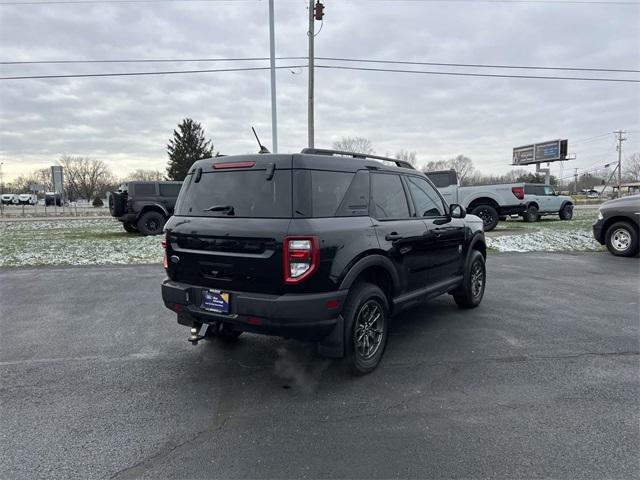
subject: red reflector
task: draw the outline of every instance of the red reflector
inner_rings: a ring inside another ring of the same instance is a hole
[[[329,309],[337,309],[339,306],[339,300],[337,299],[329,299],[331,300],[327,300],[325,306]]]
[[[214,169],[220,169],[243,168],[251,168],[255,166],[255,162],[248,161],[244,162],[224,162],[212,164]]]
[[[178,313],[182,312],[184,305],[180,304],[175,304],[173,309],[174,309],[175,312]]]
[[[310,259],[311,257],[311,252],[307,250],[290,250],[289,253],[289,258],[292,259]]]
[[[251,316],[247,320],[249,324],[254,325],[262,325],[263,319],[259,317]]]

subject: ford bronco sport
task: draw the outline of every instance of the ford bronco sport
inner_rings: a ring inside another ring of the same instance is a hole
[[[258,154],[199,160],[192,166],[179,196],[174,214],[165,225],[164,264],[168,278],[162,283],[162,295],[165,306],[177,313],[177,322],[191,328],[190,341],[195,344],[205,336],[233,339],[245,331],[318,342],[320,354],[345,358],[355,374],[369,374],[380,362],[387,342],[390,316],[434,296],[449,293],[461,308],[478,307],[484,294],[486,249],[481,219],[467,214],[461,205],[448,206],[431,182],[406,162],[375,156],[329,150],[305,149],[299,154]]]

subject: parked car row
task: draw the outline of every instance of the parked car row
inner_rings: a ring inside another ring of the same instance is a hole
[[[17,194],[9,193],[7,194],[2,194],[0,197],[2,204],[7,205],[34,205],[38,202],[38,198],[36,194],[28,194],[30,193],[22,194]]]
[[[3,205],[36,205],[40,200],[37,194],[29,193],[17,194],[11,193],[8,193],[0,195],[0,200]],[[54,206],[52,205],[62,206],[63,201],[60,193],[46,192],[44,198],[44,202],[46,206]]]

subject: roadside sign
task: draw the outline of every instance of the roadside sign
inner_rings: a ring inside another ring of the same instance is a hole
[[[535,144],[513,148],[513,165],[526,165],[530,164],[552,162],[566,159],[568,148],[568,140],[559,140],[547,141]]]

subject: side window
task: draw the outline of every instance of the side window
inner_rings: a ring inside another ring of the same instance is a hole
[[[421,178],[412,176],[407,176],[407,181],[415,206],[416,216],[423,217],[434,217],[443,216],[445,213],[443,203],[441,199],[433,187],[425,180]]]
[[[181,186],[180,184],[162,184],[162,182],[159,186],[159,190],[160,196],[167,197],[177,197],[179,193]]]
[[[354,173],[313,170],[311,174],[312,202],[312,211],[314,217],[330,217],[334,216],[345,195],[346,192],[354,177]]]
[[[147,184],[134,184],[134,195],[138,196],[147,195],[152,195],[150,196],[156,195],[156,193],[155,184],[151,183]]]
[[[553,196],[555,193],[553,187],[549,186],[545,186],[544,189],[544,194],[548,196]]]
[[[525,194],[532,195],[530,194],[535,194],[535,188],[533,185],[525,184],[524,189]]]
[[[371,194],[373,204],[374,216],[379,219],[402,219],[409,218],[409,210],[407,201],[400,177],[394,174],[372,174],[371,179],[372,183]]]

